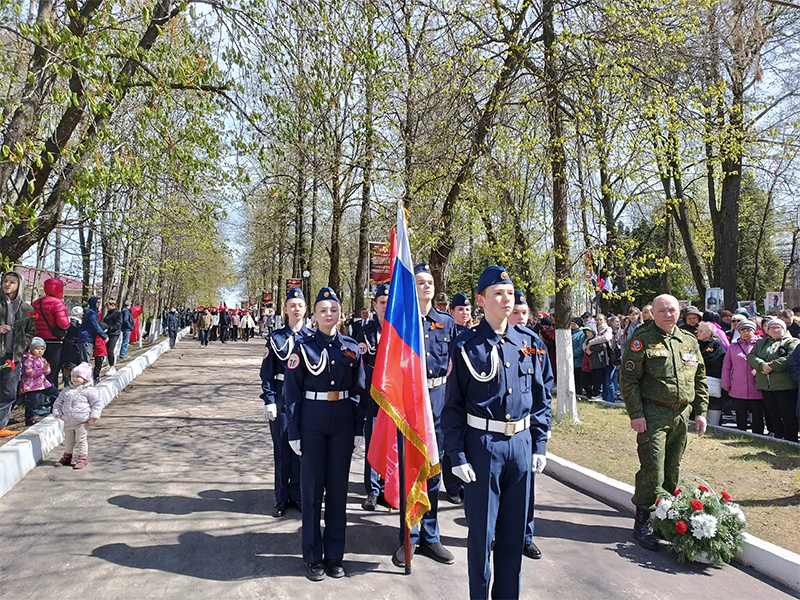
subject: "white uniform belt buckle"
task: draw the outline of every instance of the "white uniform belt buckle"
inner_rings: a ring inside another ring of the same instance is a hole
[[[432,389],[444,384],[446,381],[446,377],[440,377],[436,378],[428,378],[427,383],[428,389]]]
[[[514,436],[516,432],[516,428],[517,422],[506,422],[504,426],[503,434],[508,437]]]
[[[279,373],[275,375],[275,380],[282,381],[283,381],[285,376],[283,373]]]
[[[327,392],[327,401],[330,402],[334,402],[339,400],[340,399],[339,394],[339,392],[335,391],[331,391]]]

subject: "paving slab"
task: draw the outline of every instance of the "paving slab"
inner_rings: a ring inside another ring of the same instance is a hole
[[[398,514],[380,510],[371,514],[361,510],[363,450],[355,454],[350,475],[345,579],[314,583],[305,579],[301,551],[299,513],[291,510],[281,520],[269,516],[274,505],[269,427],[263,418],[258,373],[263,347],[259,340],[204,347],[186,339],[133,382],[104,412],[99,424],[90,431],[89,468],[80,471],[52,466],[62,452],[57,448],[0,501],[0,599],[159,598],[383,599],[406,598],[466,599],[468,593],[466,563],[466,523],[462,508],[440,501],[442,540],[456,555],[454,566],[440,565],[424,557],[416,557],[409,577],[393,566],[389,555],[396,549]],[[743,567],[708,568],[678,564],[673,554],[645,552],[631,541],[631,517],[546,475],[537,480],[537,542],[545,557],[538,561],[523,559],[522,598],[537,599],[718,597],[765,600],[796,597],[791,591]]]

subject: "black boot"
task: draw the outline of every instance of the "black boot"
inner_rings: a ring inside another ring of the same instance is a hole
[[[659,547],[659,543],[652,530],[649,511],[637,507],[635,521],[633,531],[633,536],[640,546],[651,551],[658,551]]]

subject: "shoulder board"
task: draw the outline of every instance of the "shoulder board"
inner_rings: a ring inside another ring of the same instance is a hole
[[[445,320],[449,319],[450,320],[454,322],[454,319],[452,315],[448,312],[439,310],[434,308],[438,314],[446,318]]]
[[[456,347],[459,348],[463,347],[469,340],[473,338],[477,335],[477,331],[473,328],[468,328],[460,333],[456,338],[455,343]]]
[[[515,326],[516,330],[523,334],[528,335],[532,337],[537,340],[540,340],[540,336],[537,335],[533,330],[528,327],[524,325],[519,324]]]

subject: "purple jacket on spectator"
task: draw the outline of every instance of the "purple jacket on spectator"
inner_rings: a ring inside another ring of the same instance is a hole
[[[19,392],[22,394],[34,391],[38,391],[46,389],[53,385],[46,379],[46,375],[51,372],[50,366],[44,357],[37,357],[27,350],[23,356],[22,365],[22,369]]]
[[[730,388],[729,395],[733,398],[748,400],[762,399],[762,394],[756,387],[756,383],[752,368],[747,361],[747,357],[760,338],[753,336],[748,343],[740,337],[736,342],[731,343],[728,350],[723,363],[722,379],[721,388]]]

